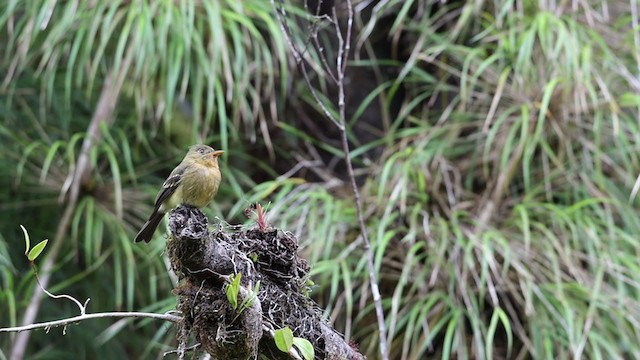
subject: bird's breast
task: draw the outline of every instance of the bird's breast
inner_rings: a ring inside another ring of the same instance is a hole
[[[199,208],[206,207],[213,199],[218,190],[221,178],[220,172],[218,168],[209,168],[202,166],[194,169],[193,173],[189,174],[184,177],[182,185],[182,204],[191,205]]]

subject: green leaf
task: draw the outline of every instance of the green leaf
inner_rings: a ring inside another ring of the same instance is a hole
[[[462,315],[462,311],[458,309],[455,309],[452,317],[448,324],[445,334],[444,343],[444,349],[442,353],[442,359],[449,359],[451,354],[454,349],[454,342],[455,338],[454,337],[456,330],[459,325],[459,321]]]
[[[486,358],[493,358],[494,338],[499,322],[501,322],[504,328],[504,330],[507,336],[507,354],[510,354],[512,347],[513,340],[512,337],[511,328],[508,317],[502,309],[498,307],[494,309],[487,332],[486,339]]]
[[[293,334],[292,330],[288,327],[284,327],[284,328],[276,330],[274,336],[275,343],[279,350],[286,353],[290,351],[290,350],[293,345]]]
[[[626,92],[627,93],[623,93],[620,97],[620,106],[623,107],[636,107],[640,105],[640,95],[634,93]]]
[[[248,296],[247,295],[241,304],[240,303],[240,308],[239,313],[241,313],[248,308],[253,305],[254,301],[256,298],[259,291],[260,286],[261,282],[259,281],[258,281],[255,286],[253,290]]]
[[[29,261],[34,261],[42,252],[46,246],[48,242],[47,238],[36,245],[29,251],[28,256]]]
[[[26,247],[25,252],[25,254],[26,256],[29,251],[30,245],[30,238],[26,229],[23,225],[20,225],[21,228],[24,234]]]
[[[295,345],[299,350],[301,354],[305,360],[313,360],[315,356],[314,351],[313,345],[306,339],[297,337],[293,337],[293,345]]]
[[[231,283],[227,286],[226,293],[227,298],[231,305],[234,310],[236,310],[238,305],[238,296],[240,284],[241,276],[241,272],[236,275],[231,277]]]

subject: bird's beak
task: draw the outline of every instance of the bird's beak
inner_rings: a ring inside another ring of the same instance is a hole
[[[211,154],[212,157],[218,157],[225,153],[224,152],[223,150],[217,150],[212,153]]]

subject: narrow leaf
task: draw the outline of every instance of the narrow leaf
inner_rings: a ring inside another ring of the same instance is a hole
[[[227,286],[226,293],[227,298],[230,303],[231,304],[233,309],[236,310],[238,306],[238,296],[240,284],[241,277],[241,273],[238,273],[236,276],[231,279],[231,283]]]
[[[42,252],[46,246],[48,242],[47,238],[36,245],[29,251],[28,256],[29,261],[34,261]]]
[[[21,228],[24,234],[25,241],[26,247],[25,252],[25,254],[26,256],[29,251],[30,245],[30,238],[26,229],[23,225],[20,225]]]

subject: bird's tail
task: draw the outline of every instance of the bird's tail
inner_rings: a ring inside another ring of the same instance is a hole
[[[150,216],[150,217],[138,233],[135,238],[135,242],[139,242],[143,240],[148,243],[151,239],[158,225],[162,219],[165,214],[157,211]]]

